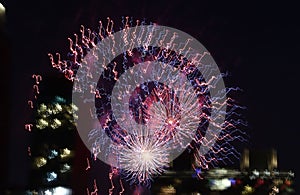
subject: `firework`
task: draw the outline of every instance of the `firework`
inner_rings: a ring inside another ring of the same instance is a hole
[[[166,145],[158,140],[155,140],[148,136],[139,137],[135,136],[130,136],[130,141],[128,141],[126,146],[122,147],[122,151],[120,154],[119,161],[120,165],[119,167],[123,169],[125,174],[124,174],[127,179],[128,177],[131,182],[146,183],[154,176],[160,175],[168,165],[169,161],[168,155],[169,155],[167,151],[169,150]]]
[[[227,108],[231,108],[229,114],[236,113],[236,108],[230,98],[227,98],[228,93],[236,88],[226,89],[223,80],[224,74],[220,73],[218,67],[210,54],[197,40],[185,33],[176,29],[138,21],[133,25],[133,21],[127,17],[122,20],[123,26],[120,31],[114,32],[113,21],[109,19],[105,27],[100,21],[99,32],[94,32],[81,26],[81,36],[75,35],[74,39],[69,38],[70,44],[69,60],[61,60],[60,54],[53,55],[49,54],[52,66],[60,70],[66,77],[74,82],[73,89],[73,103],[78,106],[77,129],[82,139],[95,157],[112,166],[123,170],[127,179],[141,183],[147,183],[156,175],[163,173],[168,164],[182,153],[188,146],[195,150],[195,165],[206,169],[209,165],[224,159],[230,159],[229,155],[237,156],[234,149],[226,144],[241,136],[232,134],[228,130],[237,129],[240,120],[228,120]]]

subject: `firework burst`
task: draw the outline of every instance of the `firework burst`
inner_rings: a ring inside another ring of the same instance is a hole
[[[142,183],[147,183],[155,176],[159,175],[164,172],[165,168],[168,167],[169,159],[168,153],[168,149],[167,145],[163,143],[148,136],[139,137],[135,136],[130,136],[130,140],[127,142],[126,146],[122,147],[122,151],[119,158],[120,168],[124,169],[125,177],[134,182]]]
[[[147,183],[156,175],[163,173],[168,164],[177,157],[189,146],[195,150],[195,165],[205,168],[210,164],[229,159],[228,153],[235,155],[235,150],[226,144],[242,136],[230,133],[230,129],[239,132],[238,126],[241,120],[228,120],[228,116],[237,112],[238,107],[229,105],[231,99],[227,97],[228,93],[235,88],[226,89],[222,78],[227,74],[221,74],[213,58],[201,44],[192,37],[181,31],[171,28],[152,24],[148,25],[144,22],[137,21],[135,27],[131,19],[127,17],[122,19],[123,27],[119,32],[113,32],[113,21],[109,19],[106,28],[100,21],[99,32],[94,32],[81,26],[81,37],[75,34],[75,40],[70,39],[70,60],[61,60],[58,53],[56,61],[53,55],[49,54],[52,66],[65,74],[66,78],[74,81],[73,90],[73,102],[79,107],[77,125],[78,132],[85,144],[90,148],[93,155],[106,163],[123,170],[127,179],[141,183]],[[231,111],[227,113],[228,104]]]

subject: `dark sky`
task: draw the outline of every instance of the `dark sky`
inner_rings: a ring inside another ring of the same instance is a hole
[[[2,92],[9,97],[4,97],[4,101],[9,103],[3,105],[9,116],[5,118],[4,125],[3,151],[6,151],[8,169],[4,168],[7,173],[7,181],[12,185],[20,186],[24,185],[24,176],[18,177],[18,173],[25,176],[28,165],[19,162],[25,162],[26,154],[26,146],[29,141],[27,133],[23,131],[24,121],[31,119],[27,109],[28,96],[32,93],[32,84],[31,75],[35,73],[46,74],[55,74],[51,67],[47,54],[58,52],[66,54],[69,44],[67,38],[79,33],[80,24],[95,30],[99,20],[105,20],[108,16],[116,21],[120,21],[122,16],[132,16],[136,19],[144,19],[184,31],[199,40],[212,55],[222,71],[228,71],[232,74],[225,84],[239,87],[244,90],[237,96],[240,103],[246,106],[245,118],[249,123],[247,130],[250,137],[250,147],[257,148],[268,148],[273,147],[278,150],[279,164],[279,169],[290,170],[298,170],[296,160],[299,147],[298,133],[299,111],[299,58],[300,46],[299,42],[300,28],[299,16],[296,4],[256,3],[249,2],[241,4],[213,3],[193,1],[188,3],[184,1],[137,1],[137,3],[129,3],[118,0],[107,1],[91,0],[82,0],[22,1],[11,0],[3,3],[7,9],[7,29],[4,31],[6,38],[1,40],[0,44],[6,43],[11,52],[7,67],[1,63],[3,78],[2,84],[7,93]]]

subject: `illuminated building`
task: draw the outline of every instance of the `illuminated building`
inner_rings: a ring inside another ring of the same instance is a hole
[[[69,101],[70,98],[55,94],[51,94],[51,92],[44,92],[37,103],[34,118],[35,122],[30,133],[31,142],[29,159],[31,159],[30,184],[28,191],[28,193],[34,194],[35,191],[41,194],[71,194],[73,164],[75,152],[75,136],[76,130],[74,120],[73,112],[76,111],[76,106]]]

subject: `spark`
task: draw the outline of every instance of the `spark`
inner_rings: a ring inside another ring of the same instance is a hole
[[[121,192],[120,190],[119,195],[122,195],[125,190],[123,186],[122,180],[120,179],[119,181],[121,189]]]
[[[29,147],[31,146],[27,147],[28,155],[31,156],[31,147]]]
[[[93,184],[94,190],[95,191],[91,192],[91,195],[97,195],[98,190],[96,181],[95,178],[93,183],[95,184]]]
[[[109,178],[111,186],[111,188],[109,190],[109,195],[113,194],[113,191],[115,187],[113,182],[113,178],[114,172],[112,168],[111,171],[109,174]]]
[[[86,158],[87,162],[87,165],[86,170],[90,169],[90,163],[88,158]]]
[[[33,103],[30,99],[28,102],[28,105],[31,107],[29,108],[33,108]]]
[[[29,131],[30,132],[31,132],[33,125],[34,124],[25,124],[25,129]]]
[[[41,93],[39,92],[39,88],[38,85],[33,85],[33,88],[37,94]]]
[[[32,77],[33,78],[34,78],[37,85],[38,83],[39,85],[40,81],[42,81],[42,76],[40,75],[33,74]]]

